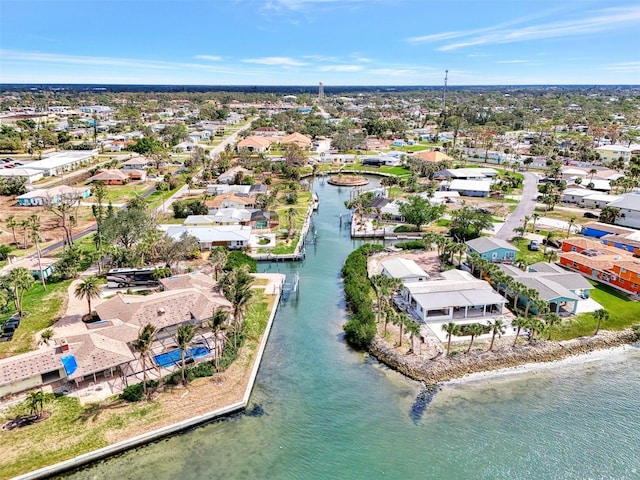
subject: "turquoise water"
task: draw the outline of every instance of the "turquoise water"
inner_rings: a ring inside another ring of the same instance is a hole
[[[341,327],[345,318],[339,271],[346,256],[358,244],[351,241],[347,229],[339,229],[339,213],[344,213],[343,201],[349,198],[349,189],[317,185],[321,206],[313,220],[318,230],[319,245],[310,247],[304,264],[273,264],[263,269],[291,273],[300,271],[300,297],[280,306],[249,406],[250,415],[239,415],[110,459],[69,476],[74,479],[146,478],[191,480],[195,479],[527,479],[640,478],[640,350],[588,364],[444,387],[422,415],[411,412],[421,387],[344,344]]]

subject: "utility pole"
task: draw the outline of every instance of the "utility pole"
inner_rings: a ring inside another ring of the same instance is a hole
[[[442,110],[444,116],[446,109],[446,95],[448,76],[448,68],[445,72],[444,87],[443,91]]]

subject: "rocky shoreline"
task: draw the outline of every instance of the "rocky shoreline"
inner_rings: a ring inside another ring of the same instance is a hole
[[[369,345],[368,352],[384,364],[408,377],[431,386],[470,374],[514,367],[530,363],[551,362],[578,355],[631,343],[639,341],[637,335],[631,328],[620,331],[602,331],[596,336],[578,338],[561,342],[539,340],[532,345],[522,344],[512,347],[504,347],[491,351],[473,351],[469,354],[458,354],[452,357],[441,355],[431,360],[415,355],[402,353],[378,336]]]

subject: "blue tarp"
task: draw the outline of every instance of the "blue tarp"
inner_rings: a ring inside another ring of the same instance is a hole
[[[65,371],[67,375],[68,376],[72,375],[77,369],[78,367],[77,362],[74,356],[73,355],[69,355],[64,357],[63,358],[62,356],[61,361],[64,367]]]

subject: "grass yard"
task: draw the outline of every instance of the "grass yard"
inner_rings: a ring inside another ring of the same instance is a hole
[[[602,323],[601,329],[608,330],[622,330],[640,322],[640,302],[630,300],[627,295],[609,286],[589,280],[595,287],[591,292],[591,297],[600,304],[609,313],[610,317],[608,321]],[[591,313],[584,313],[578,315],[573,319],[565,323],[558,328],[554,329],[553,340],[563,340],[583,336],[592,335],[595,331],[597,324]]]
[[[380,167],[372,167],[359,165],[353,164],[355,165],[345,165],[342,170],[345,171],[352,171],[378,173],[382,173],[395,175],[400,176],[410,175],[411,171],[407,169],[399,166],[393,167],[384,166]]]
[[[43,292],[41,283],[36,283],[25,295],[23,301],[23,310],[29,314],[23,318],[11,341],[0,343],[0,358],[33,350],[35,346],[35,333],[49,327],[62,315],[67,295],[67,290],[71,282],[70,280],[47,285],[47,291]],[[7,319],[13,312],[4,314],[0,318]]]
[[[516,256],[516,261],[522,261],[529,265],[538,262],[542,261],[546,261],[544,257],[544,246],[540,245],[540,251],[530,251],[528,248],[529,240],[525,238],[515,238],[510,242],[517,247],[519,251]]]

